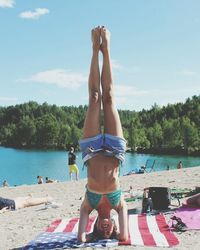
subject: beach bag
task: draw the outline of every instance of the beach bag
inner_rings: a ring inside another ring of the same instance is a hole
[[[168,208],[171,203],[171,192],[170,188],[164,187],[149,187],[148,190],[149,190],[148,195],[149,199],[150,197],[152,201],[152,208],[156,210],[163,210],[168,209]]]

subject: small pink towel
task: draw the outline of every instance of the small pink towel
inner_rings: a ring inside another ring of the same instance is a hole
[[[175,216],[181,219],[183,223],[185,223],[188,229],[200,230],[200,208],[198,207],[193,207],[184,205],[175,211],[174,216]]]

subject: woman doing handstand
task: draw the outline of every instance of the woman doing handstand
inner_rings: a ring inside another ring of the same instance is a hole
[[[127,208],[126,203],[123,198],[119,183],[119,165],[124,159],[126,145],[118,112],[114,104],[113,93],[113,83],[111,70],[110,49],[110,32],[104,26],[95,28],[91,31],[92,41],[92,55],[90,71],[88,83],[89,91],[89,104],[85,120],[83,131],[83,138],[80,142],[80,147],[82,152],[83,160],[87,167],[88,182],[86,188],[86,193],[80,209],[80,218],[78,234],[78,241],[85,242],[91,240],[90,236],[86,234],[86,229],[89,216],[93,209],[97,210],[98,214],[93,233],[100,238],[116,238],[121,241],[126,240],[128,236],[127,215]],[[116,226],[111,217],[111,211],[113,208],[118,214],[118,221],[119,227],[116,231]],[[103,106],[104,122],[104,130],[101,134],[100,120],[101,102]],[[103,61],[102,72],[100,78],[99,61],[99,52],[102,51]]]

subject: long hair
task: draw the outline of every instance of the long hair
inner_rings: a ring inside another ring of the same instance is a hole
[[[97,226],[98,216],[95,222],[92,234],[92,240],[96,240],[105,239],[103,232],[99,231],[98,232]],[[112,217],[111,219],[113,226],[113,230],[109,238],[110,239],[116,239],[117,237],[117,226],[115,221]]]

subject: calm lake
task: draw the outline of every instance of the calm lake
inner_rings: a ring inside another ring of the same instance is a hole
[[[37,176],[42,175],[44,180],[47,175],[50,178],[59,180],[60,181],[69,181],[67,159],[67,152],[63,151],[50,151],[28,150],[20,150],[9,148],[0,147],[0,187],[2,184],[3,180],[7,180],[10,185],[35,184],[37,183]],[[171,169],[175,169],[177,165],[180,160],[182,161],[183,167],[191,167],[200,166],[200,157],[179,156],[140,154],[126,153],[126,159],[122,166],[120,170],[120,175],[126,174],[132,170],[134,170],[141,166],[145,164],[148,159],[147,167],[151,167],[154,161],[154,171],[159,171],[166,170],[167,165],[169,165]],[[79,176],[80,180],[87,177],[86,167],[82,168],[83,164],[81,157],[81,153],[77,153],[77,164],[80,171]]]

